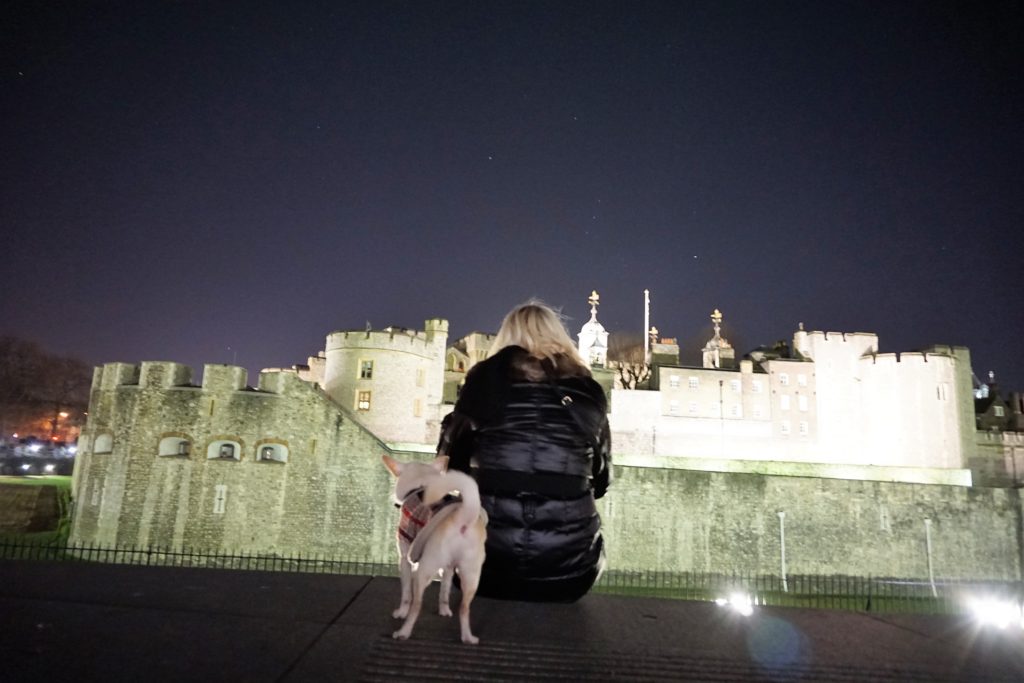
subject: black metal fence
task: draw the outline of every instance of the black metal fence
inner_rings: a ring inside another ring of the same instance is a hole
[[[970,600],[982,597],[1015,601],[1019,605],[1024,597],[1024,584],[1019,581],[980,581],[957,579],[906,579],[836,575],[792,575],[785,577],[737,573],[731,574],[693,572],[629,571],[610,569],[603,573],[593,590],[606,594],[708,601],[745,601],[752,606],[765,605],[891,613],[963,613],[969,611]],[[397,577],[396,563],[354,559],[341,559],[319,554],[273,555],[180,548],[109,546],[89,544],[34,543],[21,540],[0,540],[0,559],[48,561],[116,563],[132,565],[337,574]]]

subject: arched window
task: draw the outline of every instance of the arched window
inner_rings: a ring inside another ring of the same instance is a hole
[[[187,436],[180,434],[169,434],[160,439],[158,452],[159,456],[173,456],[186,457],[190,455],[191,451],[191,441]]]
[[[288,459],[289,449],[285,444],[262,442],[256,446],[256,458],[258,462],[268,462],[285,463]]]
[[[239,461],[241,458],[242,447],[238,441],[227,439],[220,439],[211,442],[207,449],[207,460],[216,460]]]

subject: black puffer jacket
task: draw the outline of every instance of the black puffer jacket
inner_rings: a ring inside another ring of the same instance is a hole
[[[445,419],[439,451],[450,455],[449,467],[471,473],[480,485],[482,503],[489,515],[487,554],[479,595],[527,600],[576,600],[590,589],[603,564],[603,543],[594,499],[604,495],[610,480],[610,443],[605,394],[590,376],[565,376],[564,371],[581,372],[565,362],[549,371],[557,380],[527,381],[523,366],[535,362],[520,347],[509,347],[471,369],[454,411]],[[570,396],[577,420],[562,401],[563,396]]]

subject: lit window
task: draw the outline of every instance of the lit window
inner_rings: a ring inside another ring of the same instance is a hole
[[[759,419],[763,417],[763,412],[761,407],[756,405],[753,409],[753,416],[755,419]]]
[[[802,420],[799,424],[799,434],[802,436],[807,436],[809,432],[808,422]]]
[[[721,405],[718,403],[712,403],[710,409],[710,415],[714,417],[719,417],[721,414]]]
[[[680,377],[677,375],[670,375],[669,381],[670,387],[674,388],[678,388],[680,385]]]
[[[1004,417],[1005,413],[1004,408],[1003,406],[995,406],[994,409],[994,416],[997,417]]]
[[[370,410],[371,402],[371,391],[358,391],[357,394],[356,408],[360,411],[366,411]]]
[[[751,386],[752,393],[761,393],[763,389],[763,385],[761,380],[753,380]]]
[[[789,377],[788,373],[779,373],[778,377],[779,379],[779,384],[782,386],[789,386]]]
[[[689,414],[693,415],[697,415],[699,410],[698,402],[690,402],[688,408]]]
[[[699,381],[698,377],[692,376],[688,378],[688,385],[690,389],[697,389],[699,386]]]
[[[782,435],[790,435],[790,423],[787,419],[787,421],[782,421],[780,426]]]
[[[423,387],[425,382],[425,372],[423,368],[418,368],[416,376],[416,387]]]
[[[210,442],[207,448],[206,456],[208,460],[231,460],[236,461],[240,460],[241,452],[241,447],[240,442],[233,440],[224,440]]]
[[[734,404],[732,407],[732,413],[733,417],[738,417],[736,418],[742,417],[742,406],[738,404]]]
[[[801,395],[798,398],[798,402],[799,410],[806,412],[808,409],[808,400],[807,396]]]
[[[798,374],[797,379],[798,385],[802,387],[807,387],[807,376],[804,374]]]
[[[422,413],[421,399],[415,398],[413,405],[413,411],[414,417],[421,417]]]
[[[669,413],[675,415],[679,413],[679,402],[676,400],[671,400],[669,404]]]
[[[213,514],[224,514],[225,510],[226,502],[227,489],[226,485],[219,484],[214,487],[214,499]]]
[[[731,390],[735,393],[741,393],[741,384],[740,380],[730,380],[730,386]]]
[[[780,398],[780,409],[785,411],[790,409],[790,397],[787,395],[781,395]]]
[[[360,363],[360,379],[372,379],[373,373],[373,364],[374,364],[372,360],[362,360]]]

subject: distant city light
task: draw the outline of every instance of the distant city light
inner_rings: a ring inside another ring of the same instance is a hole
[[[37,452],[41,449],[41,445],[39,444],[33,444],[29,446],[28,450],[33,453]]]
[[[63,418],[67,418],[69,414],[66,412],[60,412],[59,415],[59,417]]]
[[[31,469],[31,465],[26,463],[21,465],[21,470],[24,471],[28,471]]]
[[[68,453],[73,454],[77,453],[77,446],[69,446],[67,450]]]
[[[47,464],[44,469],[46,473],[53,473],[55,470],[55,465],[51,464]]]

